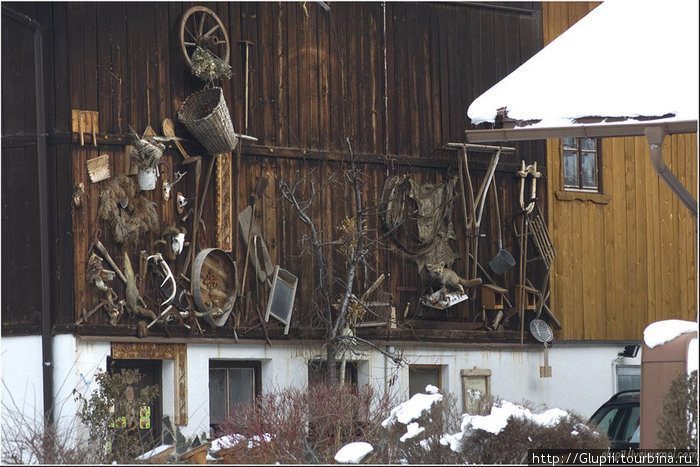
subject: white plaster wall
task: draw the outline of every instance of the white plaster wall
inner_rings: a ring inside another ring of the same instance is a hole
[[[542,408],[559,407],[588,417],[617,390],[615,380],[615,364],[641,364],[641,354],[633,360],[617,357],[625,345],[614,343],[556,343],[549,350],[549,363],[552,368],[552,378],[539,378],[539,368],[543,363],[543,348],[531,347],[522,350],[518,347],[480,349],[422,345],[394,344],[395,352],[409,364],[443,365],[442,381],[443,391],[453,393],[462,403],[461,370],[477,367],[492,370],[491,386],[493,395],[515,402],[528,401]],[[208,377],[210,359],[261,361],[262,391],[268,393],[287,387],[304,387],[307,383],[307,361],[326,357],[320,346],[274,342],[273,346],[232,342],[212,344],[187,344],[189,424],[180,429],[187,437],[209,432]],[[74,388],[88,397],[97,386],[93,377],[98,369],[104,370],[110,350],[110,342],[85,342],[68,334],[53,338],[56,419],[66,428],[75,427],[74,415],[77,409],[73,394]],[[36,336],[2,338],[2,423],[12,422],[6,411],[14,406],[29,417],[40,417],[43,409],[41,355],[41,338]],[[397,366],[377,350],[367,350],[352,359],[358,361],[358,379],[360,384],[371,384],[379,393],[389,389],[400,401],[408,397],[408,365]],[[162,369],[162,389],[163,415],[174,416],[174,366],[172,361],[164,360]]]
[[[491,389],[493,395],[516,403],[525,402],[534,403],[535,407],[550,408],[556,407],[578,413],[587,418],[617,391],[614,364],[641,365],[641,353],[634,359],[618,357],[625,346],[621,344],[602,344],[568,343],[560,345],[556,344],[548,350],[549,365],[552,369],[552,378],[539,378],[539,367],[544,364],[544,348],[496,348],[485,350],[432,348],[428,346],[408,346],[396,349],[409,364],[420,364],[443,365],[443,390],[454,394],[462,402],[461,369],[481,368],[492,370]],[[404,399],[408,397],[408,366],[397,368],[392,365],[389,372],[397,372],[397,380],[394,392]],[[384,359],[379,363],[372,364],[375,370],[380,369]]]
[[[52,339],[53,351],[54,420],[58,425],[61,435],[76,438],[84,435],[84,428],[75,417],[78,407],[73,391],[89,396],[97,386],[94,380],[95,371],[99,368],[106,369],[106,358],[109,353],[109,343],[86,343],[77,341],[73,335],[59,335]],[[24,423],[30,420],[41,422],[43,415],[43,385],[41,336],[36,336],[2,337],[2,424],[13,424],[20,413]]]
[[[10,423],[12,416],[20,414],[30,420],[35,421],[41,420],[43,415],[43,395],[41,345],[41,336],[23,336],[21,337],[3,337],[0,343],[2,382],[1,402],[2,418],[3,423]]]

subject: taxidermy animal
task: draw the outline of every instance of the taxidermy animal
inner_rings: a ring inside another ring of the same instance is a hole
[[[459,291],[460,293],[464,293],[464,288],[470,288],[481,284],[482,282],[481,278],[477,278],[469,280],[461,278],[456,272],[446,267],[444,261],[437,264],[426,263],[425,267],[428,272],[428,278],[432,283],[441,285],[441,287]]]
[[[125,293],[127,309],[131,312],[138,315],[151,320],[156,320],[157,318],[154,312],[140,305],[139,300],[140,296],[136,284],[134,272],[130,261],[128,253],[125,252],[124,257],[124,275],[126,279],[126,288]]]

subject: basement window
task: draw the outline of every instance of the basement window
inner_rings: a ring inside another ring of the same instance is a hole
[[[594,193],[601,193],[600,172],[600,154],[599,149],[600,143],[597,139],[589,138],[578,138],[568,137],[562,139],[562,161],[564,185],[564,191],[580,191]]]
[[[238,404],[250,404],[261,392],[260,382],[261,378],[261,366],[259,361],[239,361],[209,360],[209,401],[210,425],[216,432],[221,425],[227,421],[228,415]]]
[[[442,391],[442,366],[438,365],[409,365],[409,397],[411,397],[417,393],[426,393],[426,385],[433,385]]]
[[[328,366],[326,360],[313,360],[308,362],[308,383],[311,385],[322,383],[328,383]],[[353,361],[346,361],[345,377],[344,382],[356,386],[358,383],[358,377],[357,362]],[[336,360],[336,375],[340,375],[341,362]]]

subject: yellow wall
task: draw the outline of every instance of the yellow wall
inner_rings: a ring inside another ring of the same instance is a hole
[[[651,322],[663,319],[680,319],[695,320],[697,309],[696,235],[692,216],[651,167],[648,144],[645,137],[603,138],[602,143],[601,179],[603,195],[577,196],[563,190],[560,140],[548,140],[548,157],[549,228],[557,253],[551,272],[551,309],[563,326],[556,338],[593,340],[600,339],[641,339],[644,328]],[[664,161],[697,200],[697,134],[667,136],[663,146]],[[544,44],[548,43],[599,3],[543,3],[543,24]]]

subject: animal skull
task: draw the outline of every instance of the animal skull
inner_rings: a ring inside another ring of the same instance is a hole
[[[187,200],[181,192],[178,192],[176,200],[177,204],[177,210],[180,215],[184,212],[184,208],[187,204]]]
[[[184,247],[185,238],[185,234],[183,233],[178,233],[180,234],[173,235],[172,238],[171,243],[171,247],[175,255],[179,255],[182,251]]]
[[[168,201],[170,197],[171,188],[182,179],[186,172],[182,173],[176,171],[174,180],[172,182],[164,180],[162,185],[163,191],[163,200]]]

